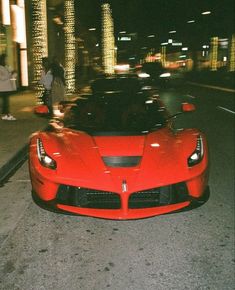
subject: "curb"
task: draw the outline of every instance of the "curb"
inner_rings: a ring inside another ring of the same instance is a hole
[[[0,169],[0,187],[3,186],[6,181],[20,168],[27,159],[28,157],[28,143],[27,143],[17,152],[15,153],[13,157],[8,160]]]
[[[27,159],[28,158],[29,146],[29,142],[28,142],[11,157],[0,169],[0,187],[4,185],[8,180],[24,163]],[[44,131],[48,129],[49,128],[48,124],[46,127],[42,129]]]

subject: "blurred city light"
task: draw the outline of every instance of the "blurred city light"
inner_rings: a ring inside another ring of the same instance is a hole
[[[131,41],[131,37],[127,36],[120,36],[122,37],[118,37],[118,41]]]
[[[27,86],[29,85],[28,80],[28,66],[27,51],[26,49],[22,49],[21,51],[20,49],[20,58],[21,66],[20,64],[21,76],[20,74],[21,80],[21,85],[23,86]]]
[[[65,77],[67,93],[74,93],[75,91],[75,58],[76,54],[75,49],[76,51],[75,42],[75,20],[74,1],[72,0],[65,0],[64,5],[64,23],[65,45],[65,70],[66,74]]]
[[[36,89],[38,89],[39,93],[39,95],[42,88],[42,87],[38,84],[41,76],[42,66],[42,58],[48,56],[48,48],[47,25],[47,5],[46,0],[39,1],[37,0],[32,0],[32,52],[34,67],[34,82],[36,85]]]
[[[122,64],[118,65],[115,65],[114,68],[115,70],[120,72],[121,71],[128,71],[130,69],[130,65],[128,64]]]
[[[163,67],[165,67],[166,63],[166,47],[164,44],[161,48],[161,62]]]
[[[102,47],[103,64],[104,72],[107,74],[113,74],[114,72],[114,67],[116,62],[115,57],[115,52],[114,33],[113,22],[111,10],[110,6],[108,3],[104,3],[103,5],[102,3]]]
[[[143,78],[148,78],[151,76],[149,74],[142,72],[144,73],[140,73],[139,72],[138,77]]]
[[[82,43],[77,41],[79,48],[85,48],[87,52],[87,64],[92,66],[94,53],[100,70],[102,65],[105,73],[113,73],[117,56],[121,64],[130,62],[134,67],[137,63],[142,64],[147,61],[152,62],[161,61],[164,67],[181,66],[186,63],[187,70],[191,70],[194,63],[197,70],[202,68],[215,70],[223,68],[227,71],[234,71],[234,59],[235,49],[234,30],[231,26],[231,15],[225,14],[223,8],[229,9],[224,3],[207,10],[199,5],[189,13],[187,18],[178,18],[178,10],[174,12],[175,17],[174,21],[170,21],[168,16],[156,17],[156,26],[152,23],[147,26],[147,21],[136,24],[129,19],[130,24],[124,23],[123,10],[116,9],[114,14],[116,18],[112,18],[111,8],[116,8],[109,0],[102,0],[100,4],[103,19],[100,27],[97,21],[90,25],[88,19],[79,18],[75,24],[75,10],[72,18],[68,18],[66,14],[74,4],[76,9],[80,1],[74,0],[0,0],[0,12],[2,28],[0,33],[1,37],[0,46],[1,53],[6,51],[9,57],[10,63],[17,71],[22,85],[28,85],[27,79],[34,75],[33,83],[37,83],[38,79],[41,74],[42,64],[41,59],[48,56],[48,49],[50,57],[57,55],[64,65],[67,76],[71,79],[71,83],[75,85],[75,65],[85,64],[82,53],[75,51],[75,28],[77,33],[76,40],[80,38],[80,31],[83,39]],[[114,29],[114,20],[117,21],[118,42],[118,52],[115,48]],[[27,50],[26,31],[26,24],[29,43]],[[212,36],[218,36],[218,44],[216,39],[212,40]],[[59,44],[60,40],[60,51],[56,51]],[[25,23],[25,9],[26,5],[26,21],[30,21]],[[28,77],[28,65],[31,71]],[[98,36],[102,37],[99,45]],[[129,32],[139,30],[134,34]],[[84,38],[83,33],[89,33]],[[71,87],[67,82],[65,87]],[[184,13],[182,6],[180,12]],[[94,32],[98,30],[101,35]],[[57,6],[59,2],[64,4]],[[117,17],[120,12],[121,18]],[[160,43],[156,41],[159,37]],[[155,57],[158,51],[159,56]],[[46,3],[50,3],[48,8]],[[139,10],[135,12],[139,15]],[[196,25],[186,25],[196,23]],[[11,41],[19,43],[17,45]],[[97,48],[102,45],[102,49]],[[165,22],[169,24],[164,26]]]
[[[63,23],[60,17],[58,16],[57,16],[53,18],[53,21],[58,25],[63,25]]]
[[[211,11],[205,11],[200,14],[204,15],[208,15],[211,14]]]
[[[233,34],[231,38],[230,53],[230,58],[229,69],[230,73],[232,70],[234,73],[235,69],[235,34]]]
[[[220,38],[219,41],[220,47],[226,49],[228,48],[229,42],[228,38]]]
[[[182,46],[182,42],[174,42],[173,41],[172,46]]]
[[[218,63],[217,65],[218,55],[218,44],[219,40],[218,37],[212,37],[211,39],[211,43],[210,60],[210,66],[212,71],[217,71],[217,67]]]
[[[26,88],[29,84],[28,73],[28,60],[27,47],[26,30],[26,26],[25,7],[25,0],[17,0],[17,4],[22,10],[22,22],[20,26],[22,31],[23,36],[23,40],[20,44],[20,69],[21,75],[20,73],[21,82],[21,86],[25,86]]]
[[[167,72],[165,73],[163,73],[158,77],[163,78],[170,77],[171,75],[171,73]]]
[[[22,8],[21,8],[17,5],[11,5],[12,19],[13,37],[13,41],[17,42],[18,43],[26,43],[25,25],[24,12]]]

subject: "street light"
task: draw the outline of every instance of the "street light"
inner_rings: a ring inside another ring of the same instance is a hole
[[[204,15],[208,15],[211,14],[211,11],[205,11],[200,14]]]

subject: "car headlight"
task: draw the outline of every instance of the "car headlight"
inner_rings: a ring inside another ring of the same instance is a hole
[[[151,90],[152,88],[152,86],[144,86],[140,89],[145,90]]]
[[[56,161],[54,160],[49,156],[46,153],[42,142],[41,139],[38,138],[37,141],[37,152],[38,158],[42,166],[52,169],[56,169],[57,165],[56,166]]]
[[[197,141],[196,148],[189,158],[188,159],[188,166],[191,167],[201,162],[202,159],[204,154],[204,151],[202,138],[200,135],[197,137]]]
[[[144,73],[140,73],[139,72],[138,77],[143,78],[148,78],[151,76],[149,74],[142,72]]]
[[[158,77],[164,78],[172,76],[170,75],[172,74],[168,72],[167,73],[163,73]]]

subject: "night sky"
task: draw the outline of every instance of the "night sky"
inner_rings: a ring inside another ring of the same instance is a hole
[[[187,37],[188,29],[189,24],[186,24],[188,20],[195,19],[196,23],[190,25],[198,35],[202,29],[210,33],[218,34],[218,36],[225,37],[233,32],[235,28],[234,22],[235,2],[234,0],[108,0],[111,5],[114,22],[115,31],[116,33],[123,30],[130,32],[136,32],[140,35],[156,34],[159,38],[163,39],[170,30],[176,30],[179,35]],[[82,24],[87,27],[100,27],[100,4],[103,0],[75,0],[76,14]],[[206,10],[211,10],[213,14],[204,16],[200,13]]]

